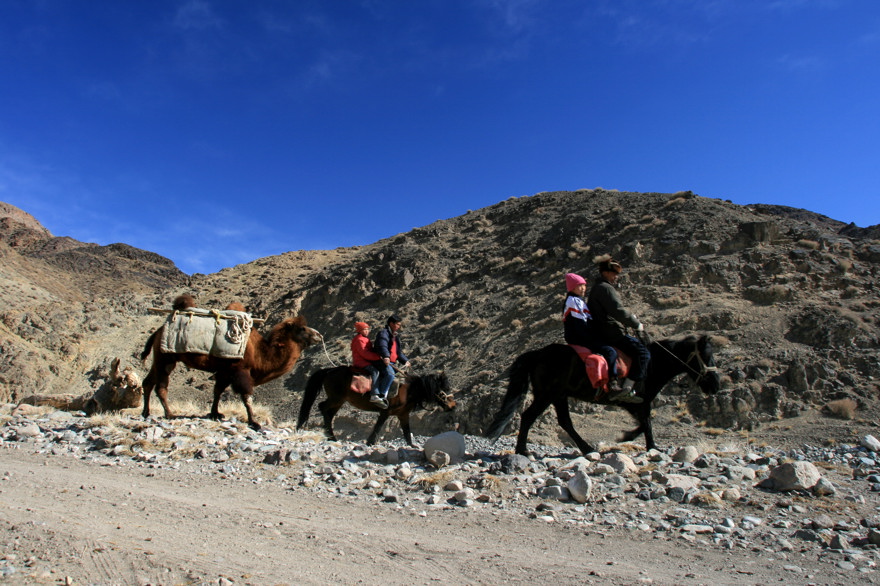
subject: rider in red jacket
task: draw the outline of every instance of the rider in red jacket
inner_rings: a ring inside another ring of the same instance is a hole
[[[351,341],[352,363],[355,368],[361,369],[368,373],[372,380],[371,395],[375,395],[377,391],[376,383],[379,375],[379,371],[373,363],[381,363],[382,357],[373,350],[373,344],[369,338],[370,330],[370,326],[365,322],[356,322],[355,325],[356,334]]]

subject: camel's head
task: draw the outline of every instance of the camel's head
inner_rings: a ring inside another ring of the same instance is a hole
[[[306,320],[304,316],[297,316],[299,317],[285,319],[279,326],[283,335],[298,344],[303,348],[320,342],[324,339],[318,331],[306,325]]]

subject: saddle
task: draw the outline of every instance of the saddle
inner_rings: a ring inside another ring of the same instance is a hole
[[[368,394],[372,389],[372,380],[369,374],[363,369],[352,366],[348,366],[352,374],[352,378],[350,390],[359,394]],[[399,388],[399,382],[396,377],[390,387],[387,399],[392,398],[397,395]]]
[[[610,379],[608,365],[606,360],[602,355],[594,353],[586,347],[570,344],[569,345],[578,355],[585,364],[586,372],[593,388],[599,391],[607,392]],[[618,349],[615,348],[618,354],[617,365],[617,377],[621,379],[626,378],[632,361],[630,357]]]

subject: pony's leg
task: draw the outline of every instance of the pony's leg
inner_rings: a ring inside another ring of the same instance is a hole
[[[563,429],[571,438],[584,455],[595,451],[593,447],[584,440],[577,432],[573,425],[570,414],[567,398],[562,399],[553,403],[557,416],[557,420],[559,424]]]
[[[318,403],[318,408],[322,415],[324,420],[324,430],[326,438],[332,441],[336,441],[336,437],[333,430],[332,422],[335,415],[341,407],[341,404],[333,404],[328,400]]]
[[[388,409],[380,411],[375,425],[370,435],[367,440],[367,445],[371,445],[375,444],[378,436],[387,420],[389,416]]]
[[[538,399],[537,394],[532,404],[522,412],[521,419],[520,428],[517,439],[515,451],[518,454],[527,455],[527,439],[530,428],[541,414],[548,408],[551,403],[549,399],[542,397]]]
[[[405,439],[409,446],[414,448],[417,447],[414,443],[410,425],[410,414],[408,411],[398,415],[398,417],[402,430]]]

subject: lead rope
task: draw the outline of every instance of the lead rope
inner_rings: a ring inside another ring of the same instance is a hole
[[[321,336],[321,340],[324,353],[327,359],[332,366],[335,367],[339,366],[333,360],[330,356],[328,350],[327,350],[325,341],[323,336]]]

